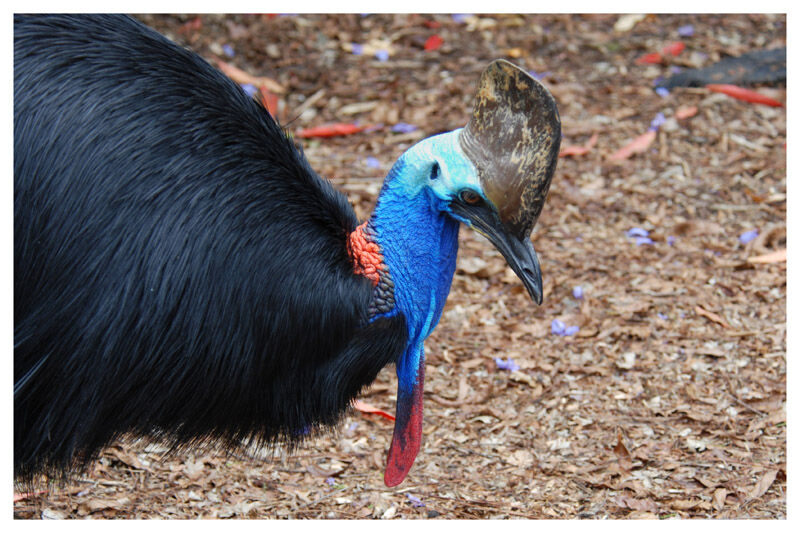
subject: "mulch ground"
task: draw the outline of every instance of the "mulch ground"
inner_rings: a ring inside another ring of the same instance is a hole
[[[752,104],[698,87],[656,94],[652,85],[678,68],[705,67],[729,55],[786,45],[785,15],[674,15],[627,19],[616,16],[498,16],[454,17],[447,15],[141,16],[148,24],[213,61],[219,58],[254,76],[266,76],[279,84],[267,98],[290,133],[334,122],[381,126],[350,135],[301,141],[312,166],[346,192],[362,218],[370,212],[383,177],[400,154],[419,139],[465,125],[480,72],[494,58],[505,58],[538,74],[557,99],[564,128],[562,147],[589,146],[585,153],[561,158],[547,203],[533,236],[545,279],[544,305],[536,306],[492,245],[471,231],[462,231],[458,268],[443,319],[426,344],[427,360],[423,449],[404,484],[389,490],[381,481],[393,423],[378,416],[352,412],[335,431],[305,443],[297,450],[198,451],[176,455],[153,443],[124,441],[106,450],[90,471],[65,486],[14,503],[16,518],[786,518],[786,263],[769,255],[786,248],[786,108]],[[396,382],[393,368],[386,368],[362,400],[393,414]],[[658,131],[650,145],[618,162],[610,156],[652,127]],[[680,40],[686,48],[654,65],[636,60]],[[756,87],[758,91],[785,103],[785,87]]]

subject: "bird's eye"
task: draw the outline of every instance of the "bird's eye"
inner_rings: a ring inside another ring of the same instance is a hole
[[[430,175],[430,180],[434,180],[438,179],[440,171],[440,167],[438,163],[439,162],[434,162],[431,168]]]
[[[469,205],[475,205],[479,204],[482,200],[481,196],[475,192],[469,189],[463,189],[459,194],[460,200]]]

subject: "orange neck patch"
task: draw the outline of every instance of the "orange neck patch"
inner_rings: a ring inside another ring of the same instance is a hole
[[[355,273],[366,277],[372,281],[373,286],[377,286],[380,281],[381,273],[385,268],[380,247],[374,240],[374,234],[367,228],[368,220],[360,225],[349,235],[347,245],[348,252],[353,262]]]

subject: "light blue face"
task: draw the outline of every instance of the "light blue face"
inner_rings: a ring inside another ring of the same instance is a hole
[[[406,151],[398,162],[404,166],[400,181],[400,188],[408,197],[416,197],[426,186],[433,194],[433,198],[438,199],[437,208],[448,213],[468,226],[472,225],[470,221],[452,212],[449,206],[450,202],[465,190],[469,190],[481,196],[485,202],[489,203],[482,190],[476,168],[463,152],[459,140],[462,128],[453,131],[424,139]]]

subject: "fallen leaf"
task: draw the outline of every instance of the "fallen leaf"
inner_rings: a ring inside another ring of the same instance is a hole
[[[680,54],[685,48],[685,44],[681,41],[677,41],[669,44],[662,48],[661,53],[665,55],[669,55],[676,56]]]
[[[721,317],[717,314],[706,310],[699,306],[696,306],[694,310],[698,315],[703,316],[714,322],[715,322],[726,328],[731,328],[731,326]]]
[[[644,14],[628,14],[620,16],[614,25],[614,30],[618,32],[625,32],[629,31],[639,22],[643,20],[647,16]]]
[[[717,488],[714,492],[712,500],[714,508],[719,511],[722,510],[725,504],[725,500],[727,496],[727,490],[724,488]]]
[[[235,66],[220,59],[216,59],[217,67],[227,76],[237,83],[242,84],[251,84],[257,87],[265,87],[272,92],[281,94],[285,93],[285,88],[277,82],[267,77],[259,76],[255,76]]]
[[[271,91],[270,91],[268,87],[263,84],[259,89],[261,96],[262,102],[264,106],[267,110],[273,117],[277,117],[278,106],[279,100],[277,95]]]
[[[749,497],[753,499],[758,498],[764,495],[770,487],[775,480],[779,470],[770,470],[765,472],[757,484],[750,493]]]
[[[297,136],[301,138],[327,138],[355,134],[374,127],[374,125],[359,125],[352,123],[334,123],[316,127],[302,129],[297,132]]]
[[[591,136],[591,137],[586,144],[581,146],[577,145],[573,145],[565,147],[560,151],[559,156],[560,157],[583,155],[589,153],[596,144],[598,139],[598,134],[596,133]]]
[[[439,49],[443,43],[443,39],[437,34],[434,34],[427,39],[424,45],[424,51],[433,51]]]
[[[678,120],[683,120],[695,116],[698,112],[698,106],[686,106],[678,109],[675,113],[675,118]]]
[[[656,130],[649,130],[640,136],[639,136],[610,156],[608,159],[614,161],[619,161],[627,159],[634,154],[644,152],[652,143],[656,138]]]
[[[649,53],[639,57],[635,61],[636,65],[654,64],[658,64],[662,62],[663,58],[661,54],[657,52],[652,52],[654,53]]]
[[[367,403],[360,400],[354,400],[352,404],[355,409],[361,412],[368,414],[377,414],[389,420],[395,421],[394,416],[372,405]]]
[[[709,91],[725,94],[733,98],[741,100],[750,103],[756,103],[766,105],[773,107],[782,107],[785,105],[761,93],[733,85],[725,84],[709,84],[705,86]]]
[[[765,264],[783,262],[787,261],[787,249],[782,249],[766,254],[747,258],[747,263],[761,264]]]

